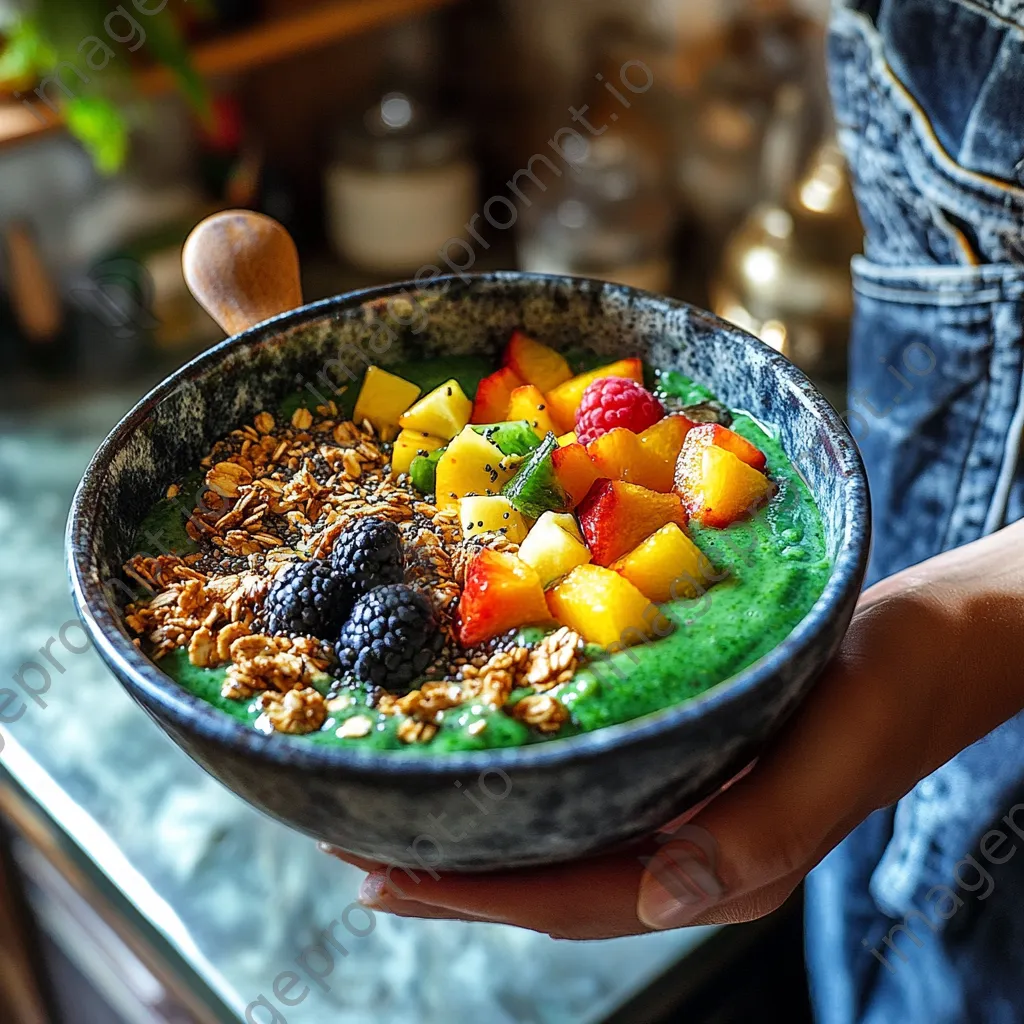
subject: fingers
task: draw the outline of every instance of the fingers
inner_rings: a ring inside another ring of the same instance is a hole
[[[375,872],[365,882],[359,899],[368,906],[402,915],[416,916],[414,906],[423,903],[462,919],[497,921],[565,938],[592,939],[635,934],[648,930],[637,918],[636,899],[643,867],[638,855],[621,854],[557,867],[534,869],[500,875],[460,875],[435,878],[418,872],[418,881],[411,881],[401,869]]]
[[[666,835],[641,882],[637,916],[651,928],[669,928],[698,923],[727,923],[759,917],[781,905],[801,880],[839,841],[873,810],[893,802],[920,778],[921,751],[901,733],[908,728],[903,706],[908,696],[884,671],[865,671],[856,656],[840,663],[816,688],[783,734],[752,771],[714,801],[674,835]]]

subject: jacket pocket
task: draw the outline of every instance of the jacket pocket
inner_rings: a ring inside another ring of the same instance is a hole
[[[870,481],[876,540],[868,577],[873,581],[1000,527],[1021,503],[1024,480],[1020,467],[1021,434],[1024,429],[1024,268],[1009,266],[891,268],[857,257],[853,265],[856,300],[851,349],[848,421],[864,455]]]

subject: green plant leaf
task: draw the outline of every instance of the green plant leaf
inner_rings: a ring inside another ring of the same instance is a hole
[[[57,62],[57,52],[44,37],[36,23],[26,19],[20,19],[7,31],[3,49],[0,53],[0,80],[15,81],[33,77],[52,68]]]
[[[90,154],[98,170],[105,174],[113,174],[123,166],[128,153],[129,140],[127,126],[118,108],[106,98],[92,96],[83,96],[70,99],[64,104],[64,113],[69,131],[80,141]]]

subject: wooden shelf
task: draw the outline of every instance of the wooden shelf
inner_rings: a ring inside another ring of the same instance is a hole
[[[200,74],[209,77],[248,70],[319,48],[356,34],[415,14],[428,12],[451,4],[455,0],[340,0],[316,9],[281,18],[276,18],[247,30],[199,45],[193,50],[193,63]],[[165,68],[159,66],[136,76],[143,91],[151,95],[172,90],[175,86],[174,76]]]
[[[457,0],[332,0],[321,7],[287,16],[275,18],[246,30],[196,45],[192,52],[194,67],[206,78],[246,71],[323,47],[368,30],[412,16],[451,5]],[[8,100],[0,103],[0,146],[30,139],[60,127],[59,119],[37,104],[38,115],[23,102]],[[174,75],[163,67],[155,67],[136,74],[135,80],[144,95],[155,96],[173,91],[176,85]],[[40,122],[40,117],[47,117],[47,123]]]

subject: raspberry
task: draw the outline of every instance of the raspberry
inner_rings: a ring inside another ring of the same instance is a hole
[[[614,377],[597,379],[589,385],[583,395],[575,419],[575,428],[578,441],[585,445],[616,427],[621,427],[638,434],[665,416],[665,410],[659,401],[641,385],[631,379]]]
[[[443,644],[443,636],[439,629],[430,604],[424,596],[411,588],[398,584],[378,588],[358,599],[348,621],[342,629],[335,648],[341,669],[354,675],[361,681],[398,693],[407,692],[410,684],[422,675],[439,654]]]
[[[347,580],[335,572],[328,562],[317,559],[306,562],[297,562],[280,570],[273,582],[264,603],[263,616],[266,627],[271,634],[311,635],[325,640],[333,640],[348,615],[353,603],[353,596]]]
[[[340,535],[329,558],[335,572],[347,579],[354,600],[378,586],[400,583],[404,578],[404,557],[399,530],[393,522],[374,516],[359,518]]]

